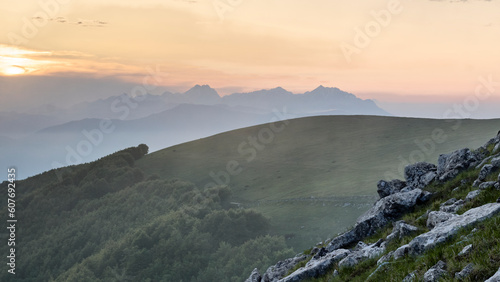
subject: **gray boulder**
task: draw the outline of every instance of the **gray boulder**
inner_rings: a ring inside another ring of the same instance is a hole
[[[403,282],[412,282],[417,281],[417,276],[416,271],[413,271],[413,272],[407,275],[402,281]]]
[[[309,261],[305,266],[298,269],[291,274],[284,278],[278,281],[283,282],[291,282],[300,281],[321,276],[327,273],[335,263],[341,260],[351,253],[349,250],[339,249],[329,253],[322,257],[317,259],[314,258]]]
[[[458,215],[450,213],[449,212],[437,211],[433,211],[429,213],[426,225],[429,229],[433,229],[434,227],[440,223],[444,222]]]
[[[488,164],[483,166],[478,176],[478,178],[477,180],[481,181],[485,181],[485,180],[489,175],[498,170],[498,167],[496,167],[491,164]]]
[[[392,257],[393,259],[394,251],[390,251],[390,252],[385,255],[384,255],[377,261],[377,265],[380,265],[384,263],[389,261]]]
[[[392,232],[386,237],[386,241],[391,241],[397,238],[401,239],[402,238],[411,234],[418,231],[418,228],[409,224],[408,225],[405,221],[401,220],[401,221],[394,222],[393,225],[394,226]]]
[[[304,260],[308,258],[308,256],[304,255],[297,255],[296,257],[287,259],[283,261],[279,261],[276,265],[272,266],[270,266],[267,270],[262,276],[261,282],[273,282],[278,281],[282,278],[294,267],[299,263]]]
[[[472,250],[473,246],[474,245],[470,244],[466,246],[460,251],[462,252],[459,252],[458,256],[465,256],[469,254]]]
[[[479,185],[479,189],[482,190],[490,189],[491,188],[495,187],[496,181],[487,181],[489,182],[484,182]]]
[[[445,270],[446,266],[446,264],[442,261],[438,261],[438,263],[428,270],[424,275],[424,281],[427,282],[433,282],[437,281],[444,276],[448,275],[447,271]]]
[[[500,280],[500,267],[497,272],[491,277],[487,280],[484,282],[499,282]]]
[[[437,167],[433,164],[422,162],[406,166],[404,172],[406,181],[408,186],[413,189],[417,188],[421,189],[425,187],[429,184],[435,179],[437,175],[436,170],[437,172]]]
[[[397,260],[401,258],[402,258],[408,254],[410,250],[410,246],[407,244],[405,245],[404,245],[395,250],[393,256],[394,259]]]
[[[453,178],[457,175],[462,171],[467,169],[475,165],[478,161],[478,156],[468,148],[458,150],[449,154],[443,154],[439,156],[437,169],[437,173],[440,181],[446,181]]]
[[[356,265],[360,262],[368,258],[374,258],[381,255],[385,250],[385,248],[381,246],[382,240],[380,240],[375,243],[370,245],[367,245],[363,243],[363,247],[353,252],[343,259],[338,264],[339,268],[347,267],[351,267]]]
[[[465,201],[463,200],[457,200],[453,198],[444,203],[440,206],[440,211],[451,213],[455,213],[461,208],[462,208],[465,203]]]
[[[380,198],[384,198],[385,197],[401,191],[402,189],[406,187],[406,182],[396,179],[390,181],[380,180],[377,184],[377,193],[379,194]]]
[[[493,167],[500,168],[500,157],[495,157],[497,158],[492,159],[491,164]]]
[[[457,233],[461,229],[480,222],[497,214],[500,212],[500,203],[490,203],[479,207],[471,209],[461,215],[456,215],[445,221],[438,224],[430,231],[422,234],[416,237],[409,243],[410,249],[410,254],[414,255],[418,255],[429,249],[433,248],[438,244],[445,242]]]
[[[462,280],[468,277],[472,272],[474,268],[474,264],[472,263],[470,263],[459,272],[456,272],[455,275],[455,279]]]
[[[480,190],[474,190],[470,192],[469,192],[465,199],[466,202],[470,201],[477,197],[482,191]]]
[[[350,230],[335,238],[328,244],[327,249],[330,252],[336,249],[343,248],[350,244],[361,240],[364,238],[373,234],[378,230],[389,222],[399,217],[403,214],[411,210],[415,205],[428,197],[428,192],[425,192],[420,189],[416,189],[408,192],[402,192],[396,193],[381,199],[376,202],[373,207],[364,214],[359,217],[354,227]]]
[[[257,268],[255,268],[252,272],[249,278],[246,279],[245,282],[260,282],[261,280],[261,276]]]

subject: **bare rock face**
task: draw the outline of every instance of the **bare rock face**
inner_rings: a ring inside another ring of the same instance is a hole
[[[385,225],[391,220],[393,220],[412,209],[416,204],[428,198],[429,193],[421,190],[422,189],[417,189],[407,192],[402,192],[396,193],[381,199],[375,203],[375,205],[358,219],[354,227],[347,232],[333,239],[326,248],[330,252],[336,249],[343,248],[350,244],[360,241],[365,237],[374,234],[379,229]]]
[[[261,276],[257,268],[255,268],[252,272],[249,278],[246,279],[245,282],[260,282],[261,280]]]
[[[443,222],[439,223],[430,231],[422,234],[414,238],[409,244],[410,249],[409,252],[413,255],[418,255],[429,249],[433,248],[438,244],[444,242],[453,236],[461,229],[482,221],[495,215],[500,213],[500,203],[490,203],[479,207],[471,209],[461,215],[452,216],[451,218]]]
[[[307,258],[309,256],[301,255],[295,256],[297,257],[287,259],[283,261],[278,262],[277,264],[268,268],[266,272],[262,275],[261,282],[273,282],[278,281],[283,277],[296,265]]]
[[[499,282],[500,280],[500,267],[497,272],[491,277],[487,280],[484,282]]]
[[[499,169],[495,166],[491,164],[488,164],[483,166],[478,176],[478,179],[476,180],[483,181],[488,177],[486,176],[488,176]]]
[[[463,269],[459,272],[456,272],[455,275],[455,279],[462,280],[468,277],[472,272],[474,268],[474,264],[470,263]]]
[[[399,192],[404,188],[407,187],[406,182],[396,179],[390,181],[380,180],[377,184],[377,193],[379,194],[380,198],[383,198],[393,194]]]
[[[461,208],[464,206],[465,202],[464,200],[458,200],[453,198],[444,203],[440,206],[440,211],[451,213],[455,213]]]
[[[349,250],[339,249],[332,252],[326,254],[325,256],[311,259],[305,266],[300,268],[288,276],[280,280],[280,282],[290,282],[301,281],[305,279],[322,276],[322,275],[326,274],[335,263],[343,259],[351,253]]]
[[[451,218],[458,216],[456,215],[451,213],[440,211],[433,211],[429,213],[426,225],[430,229],[434,228],[434,227],[440,223],[444,222],[450,219]]]
[[[406,166],[404,171],[406,183],[410,189],[420,189],[424,188],[432,182],[436,178],[437,174],[437,167],[433,164],[422,162]]]
[[[338,264],[339,268],[346,267],[351,267],[356,265],[360,262],[368,258],[374,258],[382,254],[386,249],[380,245],[384,240],[380,240],[373,244],[369,245],[363,244],[363,246],[357,250],[356,250],[343,259]]]
[[[424,281],[427,282],[433,282],[437,281],[444,276],[448,275],[447,271],[445,270],[446,266],[446,264],[442,261],[438,261],[438,263],[428,270],[424,275]]]
[[[469,192],[465,199],[466,202],[470,201],[477,197],[482,191],[480,190],[474,190],[470,192]]]
[[[393,225],[394,226],[392,232],[386,237],[386,241],[390,241],[395,239],[398,238],[400,239],[413,233],[418,231],[418,228],[409,224],[408,225],[405,221],[401,220],[401,221],[394,222]]]
[[[437,173],[440,181],[446,181],[453,178],[457,175],[462,171],[467,169],[475,165],[479,160],[478,156],[468,148],[463,148],[465,149],[458,150],[449,154],[443,154],[439,156],[437,169]]]

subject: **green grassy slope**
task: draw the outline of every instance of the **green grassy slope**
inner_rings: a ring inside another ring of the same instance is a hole
[[[336,234],[352,224],[357,217],[370,207],[374,200],[377,181],[384,178],[403,178],[402,170],[406,164],[422,161],[436,163],[439,154],[453,151],[465,147],[475,148],[484,144],[485,138],[495,135],[500,128],[500,120],[440,120],[366,116],[325,116],[296,119],[276,124],[274,128],[268,124],[236,130],[157,151],[144,157],[136,164],[148,175],[156,174],[162,178],[169,179],[173,178],[188,179],[201,188],[215,182],[209,173],[219,176],[220,182],[228,184],[233,191],[233,200],[262,212],[272,219],[273,232],[290,237],[289,244],[300,250],[321,238],[325,239]],[[258,143],[254,157],[248,152],[252,149],[248,138],[259,137],[259,133],[268,144]],[[227,165],[233,165],[238,162],[239,175],[229,175]],[[429,143],[435,133],[441,133],[440,139]],[[279,132],[272,132],[276,127],[284,129]],[[229,181],[220,175],[230,176]],[[419,144],[426,143],[423,149]]]

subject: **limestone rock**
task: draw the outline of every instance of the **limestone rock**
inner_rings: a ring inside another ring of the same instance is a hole
[[[456,272],[455,275],[455,279],[462,280],[469,276],[472,272],[474,268],[474,264],[472,263],[470,263],[462,270],[460,272]]]
[[[400,239],[413,233],[418,231],[418,228],[409,224],[408,225],[405,221],[401,220],[394,223],[393,224],[393,229],[391,233],[386,237],[386,241],[390,241],[395,239],[398,238]]]
[[[458,256],[464,256],[470,253],[472,250],[473,245],[471,244],[470,244],[466,246],[460,251],[462,252],[459,252]]]
[[[385,225],[391,220],[393,220],[412,209],[417,203],[422,201],[422,198],[428,197],[428,193],[423,192],[421,189],[417,189],[407,192],[402,192],[396,193],[381,199],[375,203],[373,207],[364,214],[359,217],[355,225],[352,229],[333,239],[326,248],[330,252],[336,249],[343,248],[350,244],[361,240],[365,237],[374,234],[379,229]]]
[[[458,150],[449,154],[443,154],[439,156],[437,169],[437,173],[440,181],[445,181],[453,178],[457,175],[462,171],[467,169],[475,164],[478,160],[478,156],[468,148],[463,148],[465,149]]]
[[[261,276],[257,268],[255,268],[252,272],[249,278],[246,279],[245,282],[260,282],[261,280]]]
[[[456,215],[451,213],[440,211],[433,211],[429,213],[426,225],[430,229],[434,228],[434,227],[440,223],[444,222],[456,216]]]
[[[334,264],[344,258],[351,253],[349,250],[340,249],[333,251],[318,259],[312,258],[305,266],[298,269],[288,276],[278,281],[280,282],[290,282],[301,281],[305,279],[322,276],[328,272]]]
[[[482,191],[480,190],[476,190],[469,192],[465,199],[466,202],[470,201],[477,197]]]
[[[408,186],[413,189],[419,188],[421,189],[425,187],[429,184],[435,179],[437,175],[436,171],[437,167],[433,164],[422,162],[406,166],[404,171],[405,177],[406,182]]]
[[[406,187],[406,182],[399,180],[395,179],[390,181],[380,180],[377,184],[377,193],[379,194],[380,198],[384,198],[385,197],[401,191],[402,189]]]
[[[407,244],[400,247],[396,250],[394,252],[393,256],[395,260],[397,260],[404,257],[404,256],[408,254],[410,250],[410,246]]]
[[[484,282],[499,282],[500,280],[500,267],[497,272],[491,277],[487,280]]]
[[[356,265],[360,262],[368,258],[374,258],[381,255],[385,251],[385,247],[381,247],[382,240],[380,240],[375,243],[370,245],[362,244],[362,248],[359,248],[340,261],[338,264],[339,268],[347,267],[351,267]]]
[[[481,181],[485,181],[485,180],[487,177],[488,176],[497,170],[498,170],[498,167],[496,167],[491,164],[486,164],[488,165],[484,165],[482,169],[481,169],[479,173],[478,178],[477,180]]]
[[[416,237],[409,243],[410,249],[410,254],[414,255],[418,255],[431,248],[447,240],[456,234],[461,229],[482,221],[495,215],[500,212],[500,203],[490,203],[479,207],[471,209],[461,215],[456,215],[449,219],[436,225],[431,231],[422,234]]]
[[[494,187],[496,183],[496,181],[487,181],[489,182],[484,182],[479,185],[479,189],[484,190],[486,190]]]
[[[394,253],[392,250],[391,252],[390,252],[383,256],[377,261],[377,265],[381,265],[383,263],[388,261],[393,257]]]
[[[451,213],[455,213],[461,208],[462,208],[465,203],[465,201],[463,200],[457,200],[453,198],[444,203],[440,206],[440,211]]]
[[[402,281],[403,282],[412,282],[417,281],[417,278],[416,271],[413,271],[413,272],[407,275]]]
[[[448,274],[446,270],[445,271],[446,265],[443,261],[438,261],[438,263],[428,270],[424,275],[424,281],[427,282],[433,282],[437,281],[444,276]]]
[[[267,270],[262,276],[261,282],[273,282],[277,281],[283,277],[296,265],[307,258],[309,256],[301,255],[295,256],[297,257],[287,259],[283,261],[278,262],[275,266],[270,266]]]

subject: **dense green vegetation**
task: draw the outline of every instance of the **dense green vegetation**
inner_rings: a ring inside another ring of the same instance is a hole
[[[472,274],[462,281],[483,281],[489,278],[497,271],[500,264],[500,216],[497,215],[474,226],[460,230],[452,239],[417,257],[407,256],[399,260],[391,260],[386,264],[378,266],[377,261],[380,257],[366,260],[354,267],[339,269],[339,276],[333,277],[333,268],[326,276],[310,281],[401,281],[409,274],[415,271],[416,277],[422,277],[426,271],[440,260],[446,262],[448,271],[451,275],[462,270],[468,263],[474,263],[474,268]],[[388,245],[385,254],[396,249],[401,246],[408,243],[417,235],[429,231],[426,225],[426,218],[422,216],[429,210],[439,210],[440,205],[450,198],[464,199],[469,192],[478,189],[471,186],[479,173],[479,169],[471,169],[461,173],[454,179],[443,183],[435,182],[425,189],[435,193],[430,201],[402,217],[406,222],[419,228],[419,233],[392,241]],[[478,196],[464,206],[457,214],[461,214],[472,208],[478,207],[488,203],[495,202],[500,196],[500,191],[493,188],[484,191]],[[390,234],[393,226],[389,224],[376,234],[363,241],[367,243],[374,243]],[[465,256],[461,257],[456,256],[463,248],[470,244],[474,245],[472,251]],[[486,180],[496,180],[499,173],[494,173]],[[457,281],[454,277],[448,276],[441,281]]]
[[[380,180],[403,179],[402,171],[405,165],[421,161],[436,163],[439,155],[467,147],[476,148],[484,144],[486,137],[495,136],[500,126],[500,120],[442,120],[365,116],[325,116],[295,119],[274,125],[283,128],[280,132],[275,132],[272,139],[266,135],[266,130],[272,129],[272,123],[232,131],[172,147],[149,154],[136,163],[148,175],[158,174],[163,179],[179,178],[188,179],[201,188],[214,181],[210,173],[225,183],[224,173],[228,173],[227,166],[231,161],[238,161],[241,172],[236,175],[231,175],[227,184],[232,188],[234,200],[263,214],[271,219],[271,233],[287,236],[287,241],[297,252],[346,230],[364,211],[370,208],[376,198],[376,183]],[[265,143],[258,141],[257,148],[250,145],[249,138],[259,138],[259,134],[271,142]],[[442,138],[435,138],[440,131]],[[255,157],[250,152],[254,148]]]
[[[190,183],[178,180],[166,180],[153,176],[145,178],[141,169],[135,166],[135,162],[147,154],[147,145],[142,145],[115,153],[92,163],[55,170],[18,182],[17,209],[16,276],[3,271],[0,275],[0,281],[243,281],[255,267],[264,268],[279,260],[293,255],[282,237],[268,236],[270,224],[268,219],[252,210],[230,208],[231,190],[226,187],[217,186],[209,189],[200,189]],[[2,218],[6,218],[6,201],[2,201]],[[7,254],[7,244],[2,244],[0,250],[1,254]]]

